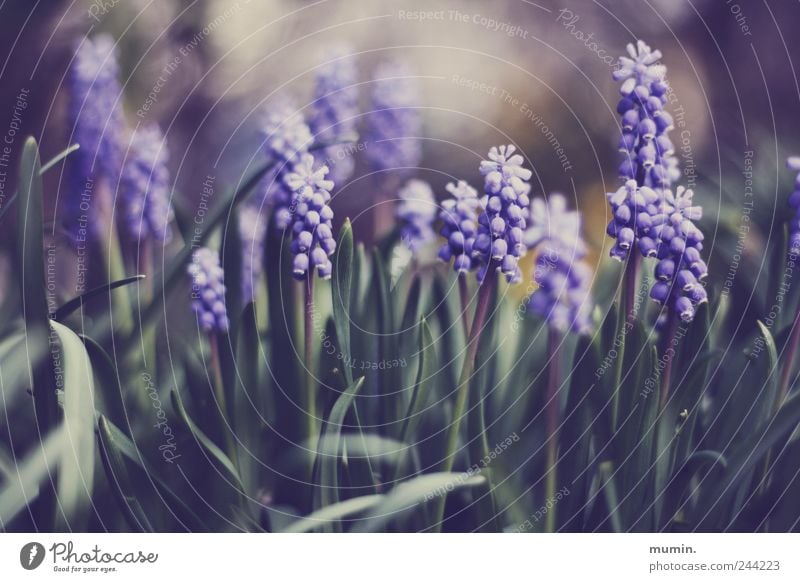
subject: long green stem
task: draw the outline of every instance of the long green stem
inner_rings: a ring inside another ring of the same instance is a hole
[[[554,504],[557,485],[559,407],[558,391],[560,372],[560,345],[561,341],[560,334],[551,328],[548,337],[548,379],[546,397],[546,431],[547,453],[547,470],[545,503],[550,502],[554,503],[551,509],[546,515],[546,531],[550,533],[554,532],[556,527],[556,509]]]
[[[624,298],[623,304],[626,322],[632,321],[636,316],[636,304],[635,300],[637,287],[637,279],[641,257],[635,249],[632,250],[627,262],[624,275],[625,279]]]
[[[661,389],[660,400],[660,410],[664,409],[668,401],[671,387],[671,378],[674,358],[675,358],[674,352],[670,357],[666,358],[665,365],[660,388]],[[676,332],[677,324],[677,320],[672,310],[669,309],[667,317],[667,332],[664,338],[662,349],[662,357],[665,357],[667,352],[671,345]]]
[[[304,364],[306,372],[306,395],[307,435],[310,449],[314,451],[316,447],[317,431],[316,391],[314,357],[314,320],[315,316],[314,309],[314,280],[313,271],[309,271],[308,277],[304,285],[305,292],[304,303]]]
[[[441,469],[444,473],[452,470],[455,458],[461,420],[465,410],[469,390],[470,380],[473,374],[480,336],[485,325],[493,290],[497,282],[497,277],[492,269],[488,269],[486,276],[479,289],[476,309],[467,344],[465,357],[460,376],[452,422],[449,426],[446,441],[446,450]],[[440,529],[443,518],[446,495],[441,495],[438,500],[435,515],[435,528]]]
[[[468,313],[469,301],[466,277],[465,273],[460,273],[457,275],[458,279],[458,285],[461,310],[461,318],[465,341],[469,336]]]
[[[236,444],[229,420],[229,413],[226,402],[224,388],[219,351],[218,338],[216,332],[210,332],[208,336],[211,356],[211,363],[213,378],[213,387],[220,419],[220,430],[222,431],[228,455],[234,466],[238,469],[238,457]]]

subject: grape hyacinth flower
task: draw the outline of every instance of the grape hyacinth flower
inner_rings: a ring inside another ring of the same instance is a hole
[[[291,222],[291,212],[289,208],[292,200],[292,191],[287,188],[285,178],[292,170],[293,163],[307,152],[313,140],[311,132],[300,113],[294,109],[288,100],[280,100],[267,114],[264,126],[265,146],[268,157],[275,163],[275,168],[267,178],[266,201],[273,210],[273,220],[279,232],[283,231]]]
[[[220,264],[218,253],[206,247],[202,247],[194,251],[192,260],[187,269],[192,281],[192,308],[202,329],[209,333],[217,332],[224,333],[229,330],[229,322],[225,302],[224,272]]]
[[[667,104],[669,87],[665,81],[666,67],[658,62],[662,56],[660,51],[652,49],[641,40],[635,45],[627,45],[628,57],[619,57],[620,66],[613,74],[614,80],[621,81],[620,92],[622,96],[616,109],[622,118],[622,136],[620,140],[620,151],[624,153],[624,159],[619,170],[620,177],[625,180],[634,179],[639,186],[647,186],[656,190],[667,189],[681,176],[674,148],[668,134],[673,127],[673,118],[663,107]]]
[[[440,259],[448,263],[452,257],[455,271],[459,273],[465,273],[477,267],[477,262],[473,260],[473,248],[478,229],[478,214],[480,210],[480,202],[476,190],[465,181],[461,180],[456,183],[447,183],[446,190],[452,195],[442,203],[442,209],[439,214],[442,224],[441,235],[448,241],[440,248],[439,255]]]
[[[326,178],[329,169],[324,165],[315,169],[314,157],[307,153],[302,155],[291,171],[285,178],[285,184],[293,194],[291,230],[292,236],[291,251],[294,255],[293,268],[293,276],[299,280],[304,280],[315,271],[323,280],[332,276],[332,264],[330,258],[336,248],[336,243],[333,237],[332,226],[333,213],[329,204],[334,183]]]
[[[667,191],[663,211],[658,222],[652,229],[654,237],[655,247],[651,254],[659,259],[655,269],[656,282],[651,290],[650,297],[675,313],[685,322],[691,322],[695,315],[697,306],[707,301],[707,295],[702,280],[707,276],[707,267],[700,254],[703,248],[703,234],[693,222],[702,216],[702,208],[692,205],[693,191],[679,186],[674,195],[671,191]]]
[[[789,224],[789,248],[788,250],[790,257],[796,257],[800,252],[800,157],[790,157],[787,161],[787,168],[797,173],[793,191],[789,198],[788,202],[791,208],[795,211],[795,215]]]
[[[591,330],[591,314],[592,306],[590,295],[591,270],[583,260],[586,254],[586,246],[580,235],[580,216],[578,212],[567,210],[566,200],[561,194],[552,194],[548,200],[536,205],[541,225],[536,227],[543,233],[537,242],[539,249],[534,271],[534,280],[540,286],[532,295],[528,304],[529,311],[545,319],[551,329],[561,333],[571,331],[588,334]]]
[[[526,217],[529,213],[529,196],[531,171],[523,167],[523,156],[515,154],[516,148],[512,145],[491,148],[488,160],[481,161],[480,170],[485,180],[485,194],[482,201],[484,211],[479,217],[478,231],[473,248],[473,255],[477,256],[481,266],[478,274],[481,281],[492,268],[504,274],[509,284],[521,281],[521,272],[518,266],[518,261],[527,250],[523,240],[524,232],[527,228]]]
[[[85,212],[81,210],[82,196],[78,194],[94,191],[94,181],[105,180],[110,186],[116,186],[119,176],[122,157],[122,136],[124,129],[124,121],[120,103],[121,89],[118,79],[119,69],[114,39],[110,35],[102,34],[92,39],[87,38],[77,49],[67,76],[67,86],[69,90],[68,114],[72,128],[71,142],[77,142],[81,148],[70,156],[70,194],[64,198],[64,222],[72,237],[77,239],[77,227]],[[88,221],[91,225],[96,221]]]
[[[415,107],[419,101],[419,89],[412,70],[404,61],[392,60],[380,64],[374,75],[375,81],[372,93],[372,110],[367,119],[368,125],[368,146],[365,151],[366,158],[374,170],[379,171],[394,169],[406,174],[411,169],[416,168],[421,159],[420,135],[422,122],[420,114]]]
[[[614,260],[622,261],[626,258],[634,245],[638,245],[642,254],[650,257],[656,245],[650,236],[650,230],[656,218],[662,211],[661,199],[658,193],[650,187],[645,186],[639,187],[634,179],[626,181],[618,190],[607,194],[608,199],[613,215],[607,227],[607,234],[616,239],[610,251],[610,255]]]
[[[242,297],[245,304],[255,300],[255,286],[260,279],[263,269],[263,258],[266,229],[266,223],[258,208],[251,206],[243,206],[239,216],[239,231],[242,247]]]
[[[129,235],[137,242],[153,239],[163,244],[169,242],[171,235],[170,224],[173,218],[173,211],[170,200],[169,171],[167,167],[168,153],[166,142],[157,124],[150,124],[138,127],[131,137],[130,148],[122,172],[120,182],[123,207],[123,216]]]
[[[416,253],[423,245],[433,240],[435,236],[432,226],[437,214],[437,206],[431,187],[427,182],[413,178],[406,183],[399,193],[400,202],[397,208],[396,215],[401,224],[401,239],[412,253]]]
[[[356,129],[356,121],[358,110],[357,70],[351,47],[343,44],[328,49],[325,54],[330,60],[320,67],[316,75],[314,94],[314,112],[308,125],[316,141],[328,143],[354,138],[357,134]],[[347,147],[343,145],[326,147],[325,154],[330,171],[330,178],[337,186],[345,183],[353,173],[355,166],[354,157],[348,153]]]

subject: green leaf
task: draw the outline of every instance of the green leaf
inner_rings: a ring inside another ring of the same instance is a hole
[[[671,479],[664,492],[663,514],[659,524],[659,529],[671,522],[683,501],[686,492],[694,476],[707,467],[717,465],[724,469],[728,464],[725,456],[716,451],[704,450],[693,453],[688,457],[677,472]]]
[[[179,495],[175,493],[144,458],[131,440],[118,428],[104,416],[100,416],[98,420],[98,437],[106,450],[116,449],[119,453],[132,462],[146,475],[148,480],[158,490],[161,500],[173,516],[177,519],[181,526],[190,531],[208,531],[203,522],[195,513],[182,499]],[[113,479],[113,475],[109,475],[109,479]]]
[[[620,534],[623,530],[623,525],[621,519],[619,497],[612,470],[613,466],[607,462],[600,465],[599,470],[599,475],[600,485],[607,510],[608,519],[612,532]]]
[[[34,444],[33,449],[17,466],[14,472],[14,478],[7,481],[0,491],[0,530],[6,531],[14,517],[27,506],[31,505],[38,495],[42,495],[42,487],[49,488],[49,484],[43,485],[56,469],[57,462],[62,458],[62,453],[68,445],[63,424],[51,431],[42,442]]]
[[[19,203],[17,207],[17,273],[19,284],[22,315],[25,324],[26,338],[37,338],[49,336],[49,312],[44,275],[45,271],[42,222],[43,211],[41,170],[37,142],[30,136],[25,143],[21,158],[19,181]],[[58,407],[55,376],[52,357],[48,356],[32,368],[32,386],[36,424],[41,435],[49,432],[58,423]],[[40,494],[38,512],[38,527],[46,530],[53,527],[56,508],[55,493],[50,482]]]
[[[385,261],[378,248],[374,248],[372,258],[372,269],[373,275],[372,294],[375,299],[377,319],[376,326],[378,332],[376,361],[381,362],[391,359],[397,354],[394,299],[390,289],[389,280]],[[379,405],[378,422],[381,426],[388,426],[399,418],[401,413],[401,400],[399,396],[398,368],[388,368],[384,370],[371,370],[366,376],[368,385],[374,390],[378,396],[377,401]]]
[[[106,474],[108,483],[121,512],[132,529],[139,532],[151,532],[155,530],[136,496],[134,488],[131,483],[125,462],[118,448],[110,444],[107,438],[109,434],[106,417],[101,416],[98,421],[97,438],[102,464]]]
[[[237,435],[241,442],[239,451],[240,473],[243,481],[249,491],[253,491],[264,484],[261,472],[261,459],[265,458],[268,444],[265,426],[269,412],[274,411],[274,406],[270,403],[269,380],[263,369],[260,338],[257,327],[257,317],[255,304],[251,302],[244,308],[237,345],[237,386],[233,403],[237,422]]]
[[[107,293],[115,289],[126,286],[132,283],[145,279],[145,275],[138,275],[100,285],[94,288],[81,295],[70,300],[55,310],[51,318],[57,321],[62,321],[73,312],[82,307],[85,302],[102,294]]]
[[[171,401],[180,421],[206,453],[208,453],[216,466],[221,469],[228,482],[235,486],[243,496],[245,492],[245,488],[242,482],[238,471],[230,459],[209,437],[205,435],[189,416],[183,405],[177,390],[172,390],[171,395]]]
[[[331,286],[333,313],[340,352],[343,356],[343,368],[347,385],[351,385],[353,381],[352,367],[346,363],[353,358],[350,339],[351,302],[354,260],[352,227],[350,221],[346,219],[340,231],[339,239],[337,244],[336,257]]]
[[[631,437],[634,443],[630,453],[630,457],[625,464],[625,473],[627,497],[625,505],[630,508],[629,518],[630,529],[638,531],[652,531],[656,520],[656,508],[652,501],[655,484],[659,476],[659,468],[666,472],[669,466],[667,462],[671,456],[658,448],[659,399],[661,386],[658,368],[658,349],[651,345],[649,355],[642,368],[650,372],[640,386],[644,387],[639,397],[638,406],[634,416],[637,433]],[[673,419],[664,414],[660,420],[673,424]]]
[[[87,510],[90,505],[94,480],[94,463],[95,459],[94,438],[95,417],[94,386],[93,376],[88,355],[80,338],[67,327],[53,320],[51,324],[62,346],[61,355],[63,364],[64,418],[65,437],[69,442],[59,466],[57,489],[59,505],[56,526],[63,530],[84,529],[75,525],[87,518]]]
[[[576,347],[562,427],[559,432],[560,454],[558,469],[561,483],[568,488],[570,494],[560,502],[557,517],[557,531],[581,531],[583,527],[583,514],[585,501],[589,494],[589,488],[593,475],[590,469],[590,443],[592,436],[592,426],[595,419],[589,392],[600,390],[595,374],[599,367],[599,356],[596,343],[590,336],[581,336]]]
[[[364,378],[361,377],[348,387],[337,399],[332,408],[324,429],[322,437],[326,442],[326,446],[331,454],[326,454],[318,447],[318,455],[320,466],[320,498],[322,507],[330,505],[339,501],[339,494],[338,471],[340,454],[339,449],[339,439],[346,414],[353,404],[354,399],[364,384]]]
[[[242,241],[239,224],[239,214],[236,207],[232,207],[223,226],[223,238],[221,251],[225,288],[225,301],[230,321],[230,326],[227,333],[218,337],[217,343],[219,350],[220,366],[225,402],[231,406],[235,398],[235,388],[237,381],[236,345],[243,307],[242,287],[243,267],[242,261],[243,253]],[[228,422],[233,426],[235,418],[228,414]]]
[[[42,166],[40,172],[42,175],[58,163],[64,159],[70,154],[76,151],[81,147],[76,143],[72,144],[57,154]]]
[[[301,533],[310,531],[330,525],[333,522],[338,522],[350,516],[362,513],[374,507],[387,496],[379,494],[352,498],[348,500],[324,507],[299,520],[296,521],[283,530],[283,533]]]
[[[79,144],[73,144],[52,158],[39,168],[39,175],[41,176],[71,153],[79,149]],[[0,221],[1,223],[6,214],[17,200],[19,196],[19,192],[17,191],[10,196],[0,210]]]
[[[96,390],[95,397],[96,402],[95,407],[117,424],[125,426],[128,422],[127,413],[125,407],[120,372],[104,349],[91,338],[87,336],[79,336],[83,342],[91,363],[92,369],[94,373]]]
[[[756,337],[747,342],[746,359],[739,356],[737,365],[726,365],[724,369],[723,388],[717,399],[722,401],[722,407],[718,414],[720,419],[718,428],[713,434],[713,440],[709,446],[724,452],[731,442],[750,433],[750,427],[764,423],[771,416],[777,395],[779,373],[777,363],[777,352],[774,340],[768,328],[759,321]],[[725,359],[733,359],[729,352]]]
[[[742,487],[747,487],[750,480],[745,478],[771,449],[794,430],[800,422],[800,393],[796,393],[787,400],[775,416],[749,432],[733,447],[728,455],[728,468],[722,480],[709,484],[704,490],[697,508],[699,515],[699,529],[705,530],[723,527],[730,511],[732,507],[731,498],[738,495]]]
[[[416,441],[418,437],[417,428],[433,390],[433,382],[436,375],[441,372],[438,362],[434,341],[427,321],[423,318],[420,324],[421,328],[419,353],[420,359],[416,380],[411,390],[411,396],[398,439],[401,443],[405,443],[410,437]],[[401,465],[397,465],[395,473],[395,481],[400,477]]]
[[[382,529],[387,524],[400,518],[408,513],[420,508],[423,504],[458,490],[485,484],[485,478],[480,475],[471,475],[467,473],[447,472],[436,472],[423,475],[402,483],[391,490],[381,502],[377,504],[367,516],[354,527],[352,531],[367,532],[374,532]]]
[[[275,431],[283,439],[299,443],[304,437],[305,415],[298,407],[292,396],[292,387],[300,387],[304,377],[296,351],[301,344],[298,340],[298,323],[294,314],[298,311],[292,277],[283,272],[280,268],[291,264],[291,256],[287,244],[266,244],[264,254],[266,279],[268,294],[268,321],[270,337],[270,351],[267,364],[273,390],[275,409],[282,412],[276,416]],[[267,237],[278,236],[269,226]]]

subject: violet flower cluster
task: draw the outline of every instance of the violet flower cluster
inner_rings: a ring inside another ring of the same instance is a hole
[[[437,215],[437,206],[431,187],[427,182],[413,178],[406,183],[399,193],[400,202],[397,207],[396,216],[401,225],[401,240],[414,254],[423,246],[435,238],[435,233],[433,229],[433,224]]]
[[[486,273],[494,269],[504,274],[509,284],[521,281],[521,272],[517,263],[527,250],[523,240],[524,232],[527,228],[526,218],[529,213],[529,198],[530,186],[528,182],[532,174],[530,170],[523,167],[523,157],[516,153],[516,149],[512,144],[490,148],[489,159],[481,162],[480,171],[485,181],[484,188],[485,194],[482,199],[483,211],[478,220],[478,231],[473,247],[473,254],[479,258],[480,266],[478,276],[482,281]]]
[[[650,187],[645,186],[639,187],[634,179],[629,179],[617,191],[606,194],[613,216],[607,227],[607,234],[616,240],[610,251],[610,256],[614,259],[621,261],[625,259],[634,245],[638,245],[642,254],[646,257],[650,255],[654,247],[654,241],[649,235],[650,230],[656,218],[661,212],[661,204],[662,196]]]
[[[294,162],[307,152],[313,141],[311,132],[300,113],[293,108],[289,101],[281,100],[268,111],[264,127],[266,153],[276,165],[271,175],[267,177],[266,203],[273,209],[273,219],[278,232],[282,232],[292,220],[290,208],[293,192],[287,187],[285,178],[291,172]]]
[[[790,157],[787,161],[787,168],[797,173],[793,191],[789,198],[788,202],[791,208],[795,211],[795,215],[789,223],[789,247],[788,251],[790,256],[796,257],[800,252],[800,157]]]
[[[242,297],[245,304],[255,300],[255,287],[261,277],[263,270],[263,258],[266,230],[266,221],[259,209],[253,206],[244,205],[239,215],[239,231],[242,248]]]
[[[332,276],[332,263],[329,257],[333,254],[336,248],[336,243],[333,237],[332,224],[333,213],[329,204],[334,183],[325,178],[329,171],[327,166],[323,165],[315,169],[314,157],[307,153],[302,155],[289,174],[285,175],[285,184],[293,194],[292,200],[291,229],[292,238],[291,251],[294,255],[293,266],[293,276],[299,280],[303,280],[315,271],[323,280]]]
[[[330,60],[319,69],[316,75],[314,94],[314,112],[309,122],[309,126],[316,142],[332,143],[346,139],[353,139],[357,136],[356,123],[358,112],[357,70],[351,47],[340,45],[331,48],[325,53]],[[336,145],[325,148],[326,163],[330,169],[330,178],[337,186],[345,183],[353,173],[355,166],[355,159],[344,145]]]
[[[71,177],[70,194],[64,198],[64,221],[68,231],[75,239],[78,220],[82,214],[80,193],[94,188],[86,185],[93,181],[104,179],[114,188],[119,178],[122,155],[122,136],[125,128],[121,105],[121,88],[118,80],[119,68],[114,40],[110,35],[102,34],[92,39],[87,37],[77,49],[69,70],[66,82],[69,89],[68,114],[73,130],[69,141],[80,144],[80,149],[70,156]]]
[[[591,269],[583,260],[586,254],[586,246],[580,235],[581,220],[578,212],[567,210],[566,198],[559,194],[552,194],[546,202],[540,199],[534,201],[531,215],[531,242],[539,247],[533,278],[539,287],[531,296],[527,306],[529,311],[545,319],[550,328],[560,333],[571,331],[588,334],[592,329],[591,320],[592,303],[590,297]]]
[[[192,260],[188,267],[188,272],[192,280],[192,308],[202,329],[209,333],[226,333],[230,327],[225,302],[224,272],[220,264],[218,253],[206,247],[202,247],[194,251]]]
[[[169,241],[171,237],[170,224],[173,218],[173,211],[170,200],[170,175],[167,167],[168,153],[166,142],[157,124],[149,124],[138,127],[132,135],[128,155],[122,170],[120,181],[123,210],[123,219],[130,235],[136,241],[141,242],[152,238],[163,244]]]
[[[390,60],[379,65],[374,75],[375,80],[372,95],[372,110],[367,118],[368,125],[367,146],[365,150],[366,159],[375,171],[394,170],[403,174],[418,166],[422,156],[419,138],[422,124],[421,115],[416,108],[419,102],[419,88],[413,72],[405,62],[398,60]]]
[[[620,89],[621,97],[617,109],[622,118],[622,134],[619,147],[625,156],[618,173],[625,183],[617,192],[608,195],[614,215],[606,230],[616,241],[610,252],[611,258],[624,260],[632,248],[648,230],[657,211],[658,202],[680,174],[669,132],[673,127],[672,117],[664,108],[667,102],[669,89],[664,79],[666,67],[658,62],[661,57],[660,51],[653,50],[641,40],[627,46],[628,55],[619,59],[620,66],[613,74],[615,80],[622,82]]]
[[[677,159],[674,154],[674,147],[668,135],[673,126],[673,118],[664,108],[667,102],[669,87],[665,81],[666,67],[658,62],[662,56],[660,51],[652,49],[641,40],[627,46],[628,56],[619,57],[620,66],[613,74],[615,80],[622,82],[620,92],[622,96],[617,109],[622,118],[622,133],[620,148],[625,158],[618,171],[623,179],[633,179],[641,186],[648,186],[655,189],[669,188],[680,176]]]
[[[465,181],[461,180],[456,183],[448,183],[446,189],[451,197],[443,201],[439,215],[442,225],[441,234],[447,241],[441,246],[438,256],[443,262],[449,262],[452,258],[455,271],[459,273],[465,273],[477,268],[478,264],[473,255],[473,249],[478,229],[478,216],[481,209],[480,201],[476,190]]]
[[[674,195],[671,190],[666,192],[662,212],[651,231],[655,245],[648,255],[658,257],[655,272],[656,282],[651,290],[650,296],[659,303],[673,309],[683,321],[688,322],[694,318],[697,306],[707,301],[707,295],[702,280],[707,276],[707,267],[700,254],[703,248],[704,235],[693,222],[702,217],[702,209],[698,206],[693,206],[693,191],[679,186]]]

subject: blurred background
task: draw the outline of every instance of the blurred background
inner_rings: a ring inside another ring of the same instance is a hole
[[[785,204],[792,178],[783,168],[783,159],[800,151],[797,116],[800,91],[792,60],[800,55],[795,27],[800,18],[799,2],[703,0],[606,0],[601,2],[504,0],[499,2],[386,0],[257,1],[239,0],[103,0],[71,2],[54,1],[2,3],[0,129],[10,127],[20,91],[28,91],[20,133],[39,137],[44,160],[69,145],[63,80],[77,43],[86,35],[109,32],[118,40],[127,123],[159,122],[169,142],[177,206],[195,204],[207,174],[215,174],[220,185],[237,181],[251,164],[262,161],[260,115],[279,95],[289,95],[299,110],[310,110],[314,72],[336,45],[349,44],[359,63],[362,111],[369,111],[369,96],[376,64],[398,56],[411,62],[421,87],[418,106],[424,111],[423,158],[416,175],[430,181],[440,199],[444,184],[455,177],[476,182],[477,164],[491,145],[507,142],[519,144],[534,170],[534,194],[562,191],[585,216],[585,233],[597,261],[606,261],[608,212],[604,193],[617,188],[618,84],[610,77],[615,61],[628,43],[640,38],[662,51],[673,91],[670,108],[677,121],[673,136],[684,172],[683,183],[697,190],[696,198],[704,207],[710,267],[723,280],[736,243],[747,176],[743,175],[747,153],[752,151],[756,175],[753,229],[745,236],[743,263],[758,266],[773,225],[788,218]],[[357,172],[350,183],[340,186],[334,202],[337,220],[354,216],[356,230],[363,228],[356,216],[375,199],[376,182]],[[55,220],[54,200],[64,181],[58,172],[47,176],[48,213]],[[16,167],[23,139],[12,139],[9,168]],[[14,188],[15,172],[8,172],[0,205]],[[9,226],[0,235],[6,248],[14,238]],[[738,268],[735,277],[753,276],[747,268]]]

